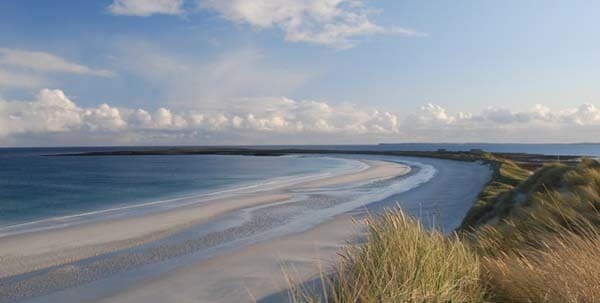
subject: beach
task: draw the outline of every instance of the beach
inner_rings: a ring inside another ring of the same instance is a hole
[[[366,212],[400,205],[410,213],[419,214],[426,220],[436,214],[436,221],[444,231],[456,228],[492,172],[482,164],[433,159],[368,156],[357,156],[350,159],[364,164],[342,172],[275,186],[231,193],[159,211],[21,233],[8,234],[0,237],[0,302],[246,302],[284,302],[286,285],[284,268],[299,281],[307,281],[315,278],[319,271],[332,263],[341,246],[360,238],[362,231],[360,223]]]

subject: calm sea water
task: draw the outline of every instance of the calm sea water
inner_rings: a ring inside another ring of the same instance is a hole
[[[147,156],[103,157],[47,157],[42,155],[55,153],[84,151],[80,149],[0,149],[0,226],[4,226],[36,220],[153,201],[193,194],[208,193],[242,186],[246,186],[285,176],[302,176],[339,168],[346,163],[336,159],[316,157],[253,157],[231,156]]]

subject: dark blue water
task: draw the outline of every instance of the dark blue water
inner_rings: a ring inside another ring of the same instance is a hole
[[[135,156],[113,157],[46,157],[41,154],[83,151],[79,149],[0,149],[0,226],[8,225],[46,218],[104,209],[135,203],[147,202],[194,193],[211,192],[249,184],[253,184],[279,177],[312,174],[342,166],[343,162],[329,158],[311,157],[252,157],[230,156]]]

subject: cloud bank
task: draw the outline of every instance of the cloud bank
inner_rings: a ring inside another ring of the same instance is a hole
[[[42,89],[32,101],[12,101],[0,100],[0,145],[25,145],[31,141],[46,145],[109,144],[270,144],[365,143],[415,141],[438,141],[451,142],[503,140],[513,142],[530,142],[530,137],[551,141],[561,135],[568,136],[570,142],[579,141],[594,137],[600,130],[600,108],[590,104],[554,112],[544,106],[538,105],[530,111],[518,112],[500,108],[490,108],[476,114],[468,113],[449,114],[443,107],[432,104],[425,105],[403,118],[392,112],[359,107],[351,104],[331,104],[326,102],[280,98],[241,99],[220,109],[179,111],[166,108],[159,108],[155,110],[115,107],[105,103],[89,108],[79,106],[60,90]]]
[[[408,132],[408,139],[414,141],[473,142],[508,142],[531,143],[556,142],[587,142],[596,140],[597,134],[600,130],[600,108],[592,104],[585,103],[577,107],[553,111],[542,105],[538,104],[528,111],[513,111],[509,109],[493,107],[485,109],[479,113],[461,112],[454,114],[449,113],[443,107],[432,104],[428,104],[419,108],[416,113],[409,115],[403,122],[403,126]]]
[[[91,108],[80,107],[66,96],[62,90],[42,89],[33,101],[0,101],[0,143],[19,144],[20,140],[33,136],[39,141],[40,135],[58,138],[65,134],[69,134],[73,140],[80,142],[111,134],[112,142],[100,141],[104,144],[181,143],[185,142],[197,144],[212,143],[227,143],[228,138],[237,138],[247,140],[246,145],[257,139],[275,142],[277,137],[294,136],[304,139],[312,135],[335,136],[358,136],[370,134],[393,134],[398,132],[398,117],[392,113],[358,108],[348,103],[334,106],[324,102],[310,101],[297,101],[286,98],[263,98],[259,100],[240,100],[236,103],[229,104],[226,109],[216,110],[196,110],[176,111],[165,108],[159,108],[153,111],[143,109],[119,108],[104,104]]]
[[[461,112],[453,115],[447,112],[443,107],[429,103],[419,108],[417,113],[409,117],[408,121],[414,128],[448,127],[473,128],[489,127],[500,128],[513,128],[539,126],[556,127],[567,125],[570,126],[579,126],[600,125],[600,109],[592,104],[582,104],[579,107],[552,112],[549,108],[539,104],[534,107],[531,111],[521,112],[514,112],[505,108],[488,108],[478,114],[474,114]]]
[[[237,24],[249,25],[257,29],[266,29],[275,28],[281,30],[284,34],[285,40],[293,42],[301,42],[326,46],[338,49],[347,49],[356,46],[358,37],[376,34],[394,34],[404,36],[421,36],[416,30],[398,27],[385,27],[377,24],[371,20],[374,10],[367,8],[364,0],[195,0],[196,7],[202,10],[214,12],[224,19]],[[184,0],[115,0],[107,9],[114,15],[119,15],[147,17],[155,14],[180,15],[185,12],[194,12],[194,9],[184,9]]]

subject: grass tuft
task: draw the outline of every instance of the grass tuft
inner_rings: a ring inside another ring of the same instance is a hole
[[[600,246],[600,237],[597,233],[591,237],[574,234],[566,233],[551,238],[540,240],[548,246],[544,249],[536,249],[530,248],[522,250],[518,256],[506,256],[498,258],[483,258],[484,278],[488,284],[493,301],[498,302],[566,302],[571,303],[600,302],[600,260],[598,250]]]
[[[320,291],[311,291],[301,287],[291,287],[290,301],[295,302],[367,303],[384,302],[545,302],[585,303],[600,302],[600,162],[584,158],[576,167],[557,164],[545,165],[529,178],[513,163],[502,161],[497,163],[495,176],[482,193],[478,202],[470,214],[472,220],[460,234],[449,237],[437,231],[425,229],[420,222],[399,211],[390,211],[368,221],[368,238],[365,243],[348,247],[340,255],[340,260],[331,272],[322,274]],[[492,219],[484,218],[492,214]]]
[[[406,215],[400,211],[396,212],[389,211],[379,217],[368,220],[367,224],[369,231],[366,243],[355,246],[350,246],[340,254],[340,261],[331,273],[322,277],[324,291],[317,295],[296,287],[293,291],[293,302],[330,302],[334,303],[363,302],[484,302],[484,291],[480,282],[480,263],[478,257],[465,245],[455,237],[450,238],[437,231],[424,229],[420,222]]]

